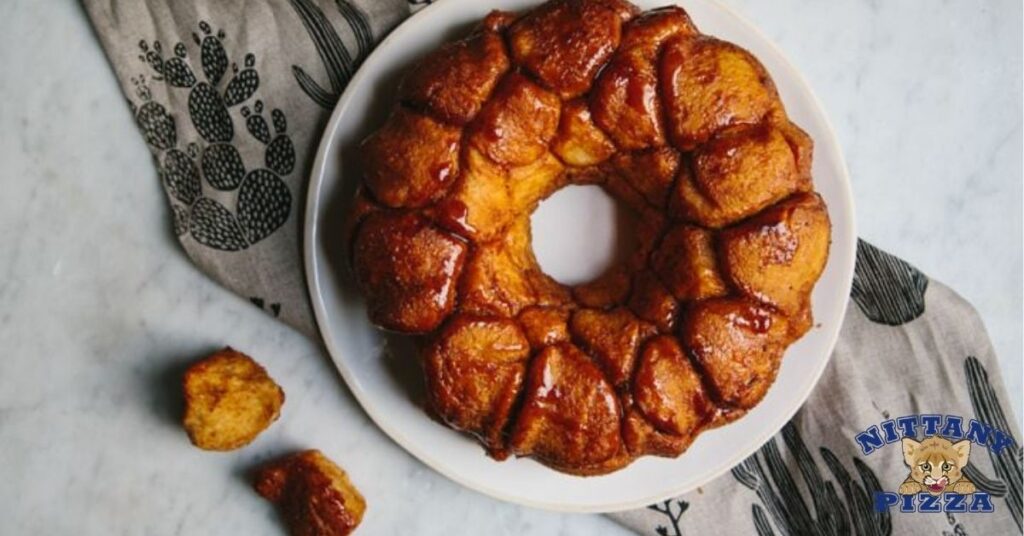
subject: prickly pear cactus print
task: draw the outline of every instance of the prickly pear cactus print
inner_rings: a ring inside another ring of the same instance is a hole
[[[287,187],[281,179],[271,171],[266,169],[255,169],[247,175],[238,193],[237,211],[238,221],[244,230],[246,238],[250,243],[256,243],[269,235],[278,228],[287,220],[291,203],[291,195]]]
[[[188,208],[176,204],[172,204],[173,218],[173,229],[176,236],[181,237],[188,233],[189,217],[189,213]]]
[[[200,55],[203,73],[209,83],[215,86],[219,84],[229,65],[228,57],[221,43],[226,37],[223,31],[219,31],[214,35],[211,28],[207,22],[201,21],[199,25],[202,36],[196,33],[192,34],[193,40],[200,48]]]
[[[193,204],[201,194],[201,183],[198,169],[194,160],[197,150],[195,144],[190,144],[187,150],[170,149],[164,153],[163,160],[159,173],[167,192],[174,198],[187,205]]]
[[[234,215],[226,208],[215,200],[208,198],[200,198],[192,205],[189,223],[191,233],[194,239],[200,243],[213,248],[228,251],[244,250],[247,246]]]
[[[133,114],[146,142],[157,155],[160,179],[172,203],[175,233],[179,236],[189,235],[198,244],[221,251],[244,250],[267,238],[287,222],[292,210],[293,196],[284,180],[296,168],[296,152],[288,131],[286,114],[280,109],[265,110],[261,99],[249,105],[260,86],[256,55],[246,52],[240,65],[229,60],[231,56],[224,45],[227,35],[201,20],[189,46],[182,42],[176,43],[168,53],[160,41],[139,41],[139,60],[148,67],[151,81],[165,83],[170,93],[187,92],[188,119],[198,138],[183,145],[176,122],[179,118],[168,113],[165,106],[154,101],[145,74],[132,79],[140,104],[131,103]],[[258,148],[262,158],[255,162],[245,162],[241,146]]]
[[[136,95],[142,103],[139,107],[133,101],[129,103],[136,125],[140,130],[146,143],[155,149],[162,150],[170,149],[176,145],[177,139],[176,125],[164,106],[152,100],[152,96],[143,76],[131,78]]]
[[[246,126],[252,136],[267,146],[265,153],[265,164],[267,168],[281,175],[287,175],[293,170],[296,162],[295,151],[291,139],[286,135],[287,121],[282,111],[276,109],[271,112],[274,131],[271,135],[270,127],[262,114],[264,104],[260,101],[256,101],[252,114],[247,107],[242,107],[242,114],[246,119]]]
[[[202,172],[211,186],[219,190],[233,190],[239,187],[246,173],[241,156],[235,146],[227,143],[217,143],[208,145],[204,150],[201,161]]]

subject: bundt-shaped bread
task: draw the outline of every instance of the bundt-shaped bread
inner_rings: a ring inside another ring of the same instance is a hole
[[[772,384],[786,348],[811,328],[810,294],[827,261],[831,227],[825,203],[813,190],[811,174],[812,141],[788,119],[771,78],[756,58],[739,46],[699,33],[683,8],[669,7],[643,12],[623,0],[551,0],[523,14],[492,12],[471,34],[426,56],[405,76],[393,114],[361,147],[366,173],[351,214],[349,245],[356,279],[366,298],[371,320],[382,328],[419,336],[429,412],[450,427],[475,435],[493,457],[528,456],[559,470],[576,474],[610,473],[642,455],[679,456],[702,430],[731,421],[758,403]],[[569,289],[541,270],[531,248],[530,216],[540,201],[568,184],[598,184],[637,215],[637,248],[628,259],[594,281]]]

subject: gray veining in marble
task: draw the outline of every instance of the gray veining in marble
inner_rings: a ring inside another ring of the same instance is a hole
[[[281,534],[276,515],[244,482],[245,470],[268,456],[291,447],[323,447],[350,471],[371,502],[364,533],[611,534],[623,530],[601,516],[563,515],[507,505],[463,489],[426,468],[391,443],[364,416],[318,347],[211,282],[190,265],[172,238],[169,216],[148,154],[78,4],[60,0],[17,0],[0,3],[0,308],[0,534]],[[816,90],[835,125],[852,172],[861,235],[957,289],[979,309],[1002,361],[1017,416],[1021,414],[1021,3],[1017,1],[776,1],[732,0],[732,4],[780,44]],[[248,448],[227,455],[192,449],[175,422],[179,401],[173,386],[183,363],[227,342],[254,354],[285,387],[289,397],[280,422]],[[343,444],[319,444],[327,426],[347,429]]]

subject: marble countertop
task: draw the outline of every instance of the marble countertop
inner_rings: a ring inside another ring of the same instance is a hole
[[[315,444],[325,425],[345,427],[347,440],[334,450],[370,499],[365,534],[453,534],[486,532],[490,534],[611,534],[624,530],[602,516],[556,514],[504,504],[460,487],[426,468],[384,437],[360,410],[319,347],[208,280],[190,264],[172,236],[170,218],[151,160],[82,11],[76,2],[22,0],[0,4],[0,182],[0,460],[0,534],[281,534],[275,513],[245,483],[245,471],[266,456],[288,448]],[[783,1],[727,0],[781,45],[820,97],[835,126],[850,167],[861,235],[956,289],[979,309],[1001,360],[1017,416],[1021,415],[1022,133],[1021,3],[1016,0]],[[239,453],[211,454],[192,448],[175,422],[178,399],[175,388],[182,364],[226,343],[253,352],[282,383],[294,386],[276,429]]]

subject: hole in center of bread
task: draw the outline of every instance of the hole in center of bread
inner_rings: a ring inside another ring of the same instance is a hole
[[[601,187],[590,185],[571,185],[560,190],[542,202],[532,215],[531,219],[533,248],[541,268],[550,276],[562,284],[572,286],[589,282],[625,260],[635,248],[634,218],[631,212],[609,195]]]

